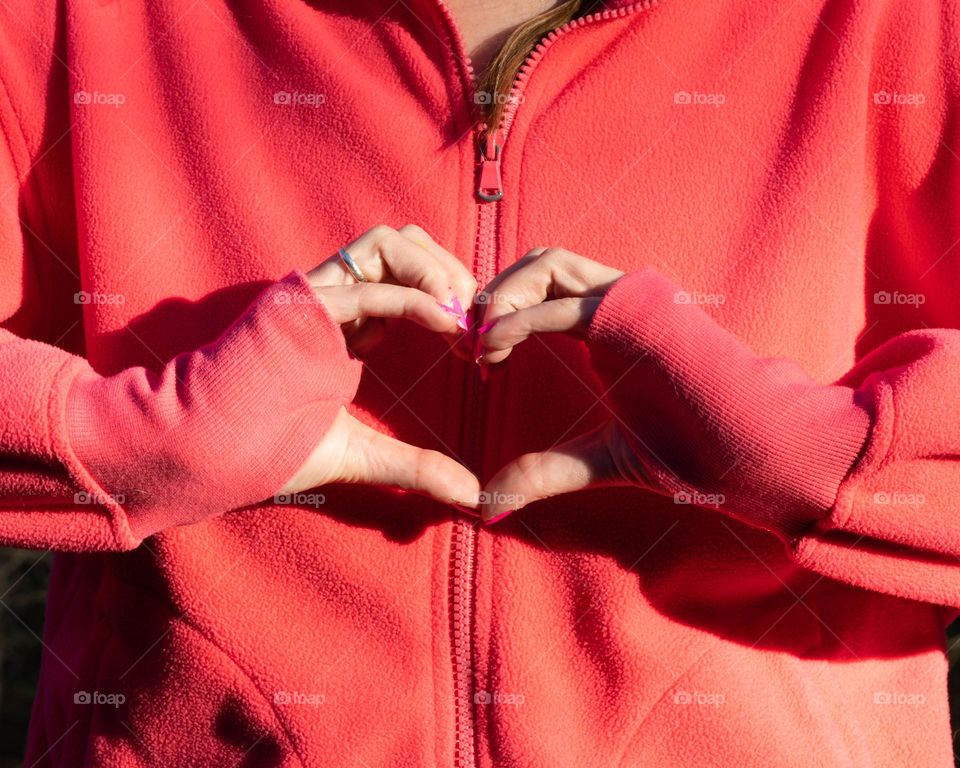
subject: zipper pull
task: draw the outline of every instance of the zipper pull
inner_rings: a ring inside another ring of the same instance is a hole
[[[479,163],[480,169],[477,194],[480,199],[485,202],[494,202],[502,199],[503,191],[500,170],[500,156],[502,146],[500,140],[500,130],[492,131],[487,130],[480,139],[480,159]]]

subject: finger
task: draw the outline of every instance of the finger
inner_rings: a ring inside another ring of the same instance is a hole
[[[530,251],[514,265],[497,276],[480,294],[482,309],[481,329],[487,328],[509,313],[537,305],[547,300],[567,298],[582,298],[602,295],[612,283],[622,275],[620,271],[561,248],[537,248]],[[506,350],[485,357],[485,362],[494,363],[504,360],[510,351]]]
[[[345,334],[348,347],[356,356],[360,357],[365,355],[381,342],[386,334],[388,320],[376,317],[370,317],[359,325],[356,331],[349,334]]]
[[[463,264],[438,244],[420,227],[409,224],[397,231],[386,225],[377,225],[344,246],[369,283],[387,282],[417,288],[433,295],[438,301],[449,303],[454,294],[468,307],[476,288],[475,280]],[[308,273],[308,278],[315,287],[356,284],[356,280],[343,263],[338,252]]]
[[[492,327],[480,334],[476,348],[477,358],[481,363],[501,361],[505,355],[496,354],[511,349],[534,334],[553,333],[567,333],[579,338],[585,336],[589,323],[601,301],[599,297],[569,298],[551,300],[501,316]]]
[[[351,417],[348,437],[341,481],[393,486],[429,495],[446,504],[456,504],[470,508],[476,508],[479,495],[479,481],[470,471],[453,459],[439,452],[413,446],[381,433]]]
[[[618,475],[613,458],[607,447],[606,436],[609,425],[602,426],[544,452],[525,454],[506,465],[487,483],[481,494],[479,508],[484,522],[492,523],[533,502],[562,494],[617,482]]]
[[[435,239],[419,226],[408,224],[398,230],[399,233],[427,251],[447,270],[448,284],[440,300],[447,310],[457,321],[458,331],[445,335],[455,354],[465,360],[473,360],[472,348],[460,343],[464,331],[468,331],[471,318],[468,313],[472,306],[477,287],[476,279],[463,263],[454,255],[441,246]]]
[[[388,238],[396,236],[396,231],[391,227],[381,224],[371,228],[342,247],[347,252],[358,266],[368,282],[378,283],[383,281],[388,272],[379,252],[378,244]],[[343,262],[338,251],[312,270],[307,275],[314,287],[352,285],[358,282]]]
[[[435,298],[417,289],[387,284],[363,283],[346,286],[327,286],[317,292],[318,297],[335,321],[342,324],[368,317],[389,318],[405,318],[431,330],[442,333],[455,332],[456,320],[439,306]]]
[[[410,224],[400,228],[398,232],[425,249],[439,261],[445,268],[450,278],[450,284],[446,287],[453,292],[445,298],[445,302],[449,304],[453,295],[457,296],[463,308],[469,310],[478,286],[476,280],[468,268],[453,254],[438,243],[435,239],[419,226]]]

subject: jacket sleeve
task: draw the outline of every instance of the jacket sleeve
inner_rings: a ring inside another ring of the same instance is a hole
[[[586,341],[612,407],[648,482],[660,493],[687,495],[685,501],[713,507],[780,536],[800,564],[830,577],[868,589],[949,606],[960,606],[960,331],[952,329],[913,330],[894,337],[868,355],[835,385],[819,385],[791,360],[759,358],[696,305],[684,302],[681,288],[649,268],[623,277],[607,292],[591,323]]]
[[[138,367],[101,377],[83,357],[59,347],[42,326],[54,303],[62,307],[64,292],[58,287],[56,299],[35,260],[38,224],[22,209],[20,194],[32,169],[0,86],[0,263],[3,275],[0,290],[0,545],[79,551],[131,549],[155,532],[269,498],[297,471],[342,405],[354,397],[361,365],[349,356],[339,327],[316,298],[303,272],[295,271],[268,286],[218,339],[199,349],[179,355],[157,371]]]
[[[4,404],[0,436],[0,543],[11,546],[87,551],[133,548],[151,534],[270,498],[297,471],[328,428],[340,407],[352,398],[359,380],[360,362],[349,358],[340,329],[315,297],[303,273],[296,270],[268,287],[214,343],[176,357],[158,372],[135,366],[108,377],[99,376],[82,357],[0,330],[0,397]]]

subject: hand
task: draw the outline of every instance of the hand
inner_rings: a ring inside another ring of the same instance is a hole
[[[563,332],[582,339],[605,293],[624,273],[561,248],[535,248],[499,275],[485,288],[475,348],[477,364],[495,364],[504,361],[515,346],[536,333]],[[482,515],[485,522],[492,522],[533,501],[585,488],[626,482],[623,475],[640,482],[646,479],[641,467],[631,460],[631,453],[616,422],[612,420],[600,428],[547,451],[520,456],[498,472],[486,485],[484,497],[495,500],[483,506]],[[512,500],[509,505],[499,499]]]
[[[602,298],[611,285],[625,273],[560,248],[535,248],[494,278],[482,292],[478,319],[480,332],[476,340],[474,359],[480,364],[496,364],[506,359],[513,347],[535,333],[560,332],[583,337]],[[486,330],[496,325],[495,331]]]
[[[359,284],[335,255],[307,274],[314,291],[334,320],[340,324],[352,349],[370,350],[383,336],[387,323],[406,318],[457,343],[463,336],[456,317],[439,306],[457,295],[463,306],[470,306],[477,283],[463,265],[420,228],[410,224],[397,230],[384,226],[375,227],[345,247],[369,281]],[[338,482],[389,485],[427,494],[445,502],[475,508],[479,489],[478,479],[466,468],[442,453],[413,446],[375,431],[341,408],[330,429],[324,434],[305,463],[279,492],[293,493],[329,483]]]
[[[759,357],[671,281],[649,268],[616,278],[614,271],[568,252],[549,249],[546,269],[532,259],[495,287],[523,307],[503,316],[479,338],[485,360],[501,358],[517,343],[535,333],[565,331],[585,338],[592,365],[602,383],[609,420],[590,432],[544,452],[525,455],[505,466],[486,486],[494,503],[484,506],[484,518],[492,521],[512,510],[505,501],[518,497],[525,502],[600,485],[633,485],[673,497],[676,503],[719,508],[751,524],[790,537],[826,516],[836,500],[838,489],[864,446],[872,418],[860,392],[845,385],[823,385],[812,379],[794,360]],[[560,294],[568,298],[531,304],[536,297]]]
[[[385,225],[377,225],[344,247],[367,279],[367,283],[358,283],[336,253],[307,274],[308,279],[322,297],[331,313],[341,323],[349,348],[356,354],[361,355],[367,352],[382,339],[388,326],[400,316],[393,314],[383,314],[370,310],[388,296],[398,297],[404,294],[372,288],[376,284],[412,287],[449,306],[455,297],[462,307],[470,307],[478,285],[471,273],[456,257],[441,246],[418,225],[406,225],[396,230]],[[468,359],[463,343],[463,330],[454,323],[451,330],[440,331],[459,356]],[[362,301],[362,312],[358,305]]]

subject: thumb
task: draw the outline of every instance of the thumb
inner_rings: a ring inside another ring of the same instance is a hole
[[[535,501],[558,495],[617,482],[619,475],[609,447],[608,435],[612,425],[608,423],[582,435],[543,452],[524,454],[506,465],[487,483],[480,497],[482,518],[485,523],[492,523]]]
[[[380,433],[351,416],[348,425],[347,443],[342,466],[342,481],[376,485],[388,485],[426,494],[445,504],[453,503],[472,508],[476,507],[479,491],[479,482],[475,475],[457,461],[437,451],[420,448]]]

